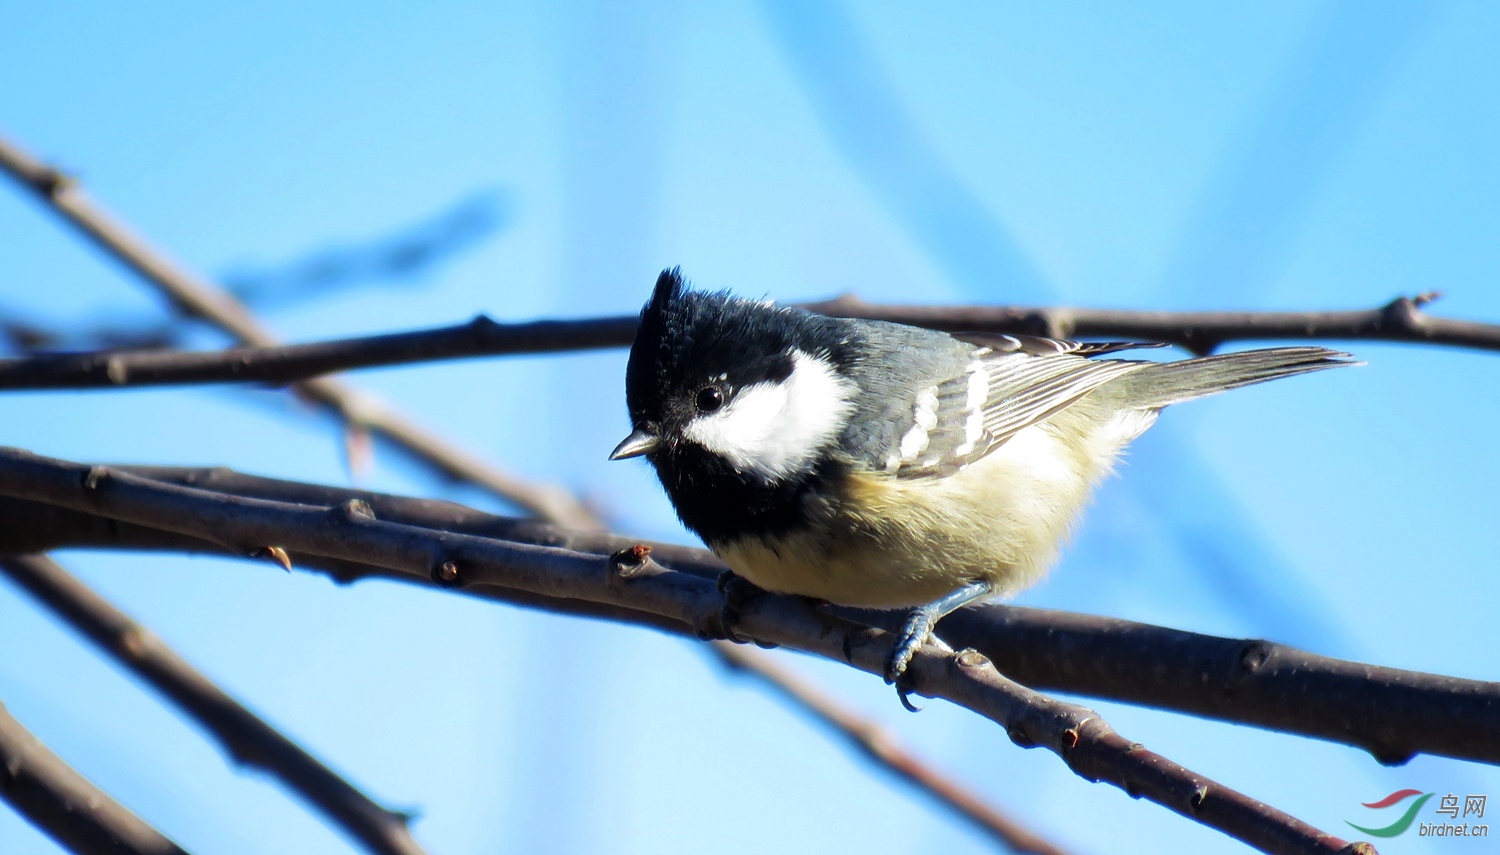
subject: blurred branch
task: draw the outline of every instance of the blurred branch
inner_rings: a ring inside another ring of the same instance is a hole
[[[168,259],[89,199],[74,181],[0,137],[0,167],[101,248],[167,296],[182,313],[211,322],[244,344],[260,347],[276,346],[276,338],[235,298]],[[299,383],[294,389],[299,395],[322,406],[353,427],[374,432],[453,479],[474,483],[545,519],[570,527],[601,528],[597,518],[566,491],[553,486],[527,483],[453,445],[367,395],[326,377]]]
[[[423,851],[407,831],[407,816],[381,807],[231,697],[185,661],[146,628],[140,626],[45,555],[0,557],[0,570],[116,660],[173,701],[218,740],[226,752],[238,762],[268,772],[308,800],[372,852],[388,855],[420,855]]]
[[[498,323],[482,315],[467,324],[425,330],[310,343],[194,352],[152,351],[55,354],[0,360],[0,389],[37,388],[72,389],[226,382],[290,383],[345,370],[487,356],[568,352],[626,346],[633,340],[636,318],[628,316],[577,320]],[[1314,340],[1368,340],[1436,344],[1500,352],[1500,325],[1433,317],[1419,308],[1435,296],[1401,297],[1378,309],[1330,312],[1158,312],[1048,308],[898,306],[867,304],[851,296],[806,306],[826,314],[892,321],[951,331],[980,331],[1090,338],[1113,337],[1166,341],[1203,355],[1230,341],[1309,339]]]
[[[411,579],[454,589],[486,588],[496,595],[513,588],[544,596],[602,602],[652,614],[707,632],[722,626],[725,599],[712,580],[671,570],[650,559],[629,565],[600,555],[440,531],[378,519],[370,506],[352,501],[333,507],[254,499],[167,484],[108,467],[78,465],[11,451],[0,453],[0,492],[198,538],[243,555],[260,554],[270,549],[318,555],[385,568]],[[1108,782],[1268,852],[1334,853],[1349,845],[1284,813],[1198,775],[1118,735],[1094,711],[1049,699],[1002,676],[982,654],[928,643],[911,662],[912,689],[919,694],[950,700],[1001,724],[1017,745],[1049,747],[1076,773],[1089,780]],[[825,613],[803,598],[767,594],[740,605],[736,629],[761,642],[783,645],[844,662],[867,672],[880,673],[890,643],[888,634]]]
[[[1401,763],[1418,752],[1500,765],[1500,683],[1455,678],[1339,660],[1263,640],[1222,638],[1092,615],[992,604],[961,609],[940,623],[940,635],[960,647],[974,647],[996,662],[1002,672],[1029,686],[1159,708],[1338,742],[1365,750],[1385,764]],[[221,493],[329,508],[359,503],[379,519],[414,526],[607,556],[646,541],[612,534],[564,530],[535,521],[490,515],[455,503],[257,477],[222,468],[111,466],[111,470]],[[0,517],[13,523],[0,529],[0,552],[34,552],[66,547],[242,553],[202,540],[36,502],[0,498]],[[576,600],[535,597],[511,589],[502,599],[552,611],[653,625],[667,632],[690,634],[691,626],[644,613]],[[707,550],[650,542],[652,562],[708,580],[716,580],[727,568]],[[340,582],[395,573],[358,562],[292,551],[296,565],[322,570]],[[882,624],[892,613],[838,609],[864,623]],[[31,458],[23,452],[0,451],[0,484],[10,460]],[[1328,703],[1309,704],[1307,698],[1330,699]]]
[[[771,660],[769,656],[723,641],[713,641],[709,649],[729,668],[757,679],[777,694],[840,735],[868,759],[924,792],[1010,850],[1038,855],[1066,855],[1065,851],[987,803],[904,747],[889,731],[843,707],[812,684]]]
[[[123,323],[119,320],[123,312],[117,309],[106,312],[109,321],[77,320],[65,324],[33,317],[9,305],[0,304],[0,350],[20,357],[39,353],[165,350],[181,346],[184,322],[175,316],[166,319],[146,317],[144,313],[133,322]]]
[[[229,292],[249,307],[283,307],[380,282],[405,285],[479,244],[510,220],[509,194],[493,188],[467,195],[436,214],[394,232],[363,241],[330,246],[280,266],[255,268],[239,267],[221,276]],[[100,311],[96,318],[78,318],[65,323],[34,318],[9,306],[0,305],[0,340],[16,353],[138,350],[180,347],[191,331],[208,325],[201,320],[176,314],[134,313],[115,308]]]
[[[263,308],[302,302],[383,281],[405,284],[478,245],[510,220],[509,195],[496,187],[472,193],[421,221],[376,237],[325,246],[293,262],[274,267],[238,267],[220,276],[228,291],[244,303]]]
[[[184,855],[181,848],[110,797],[61,760],[28,731],[0,703],[0,796],[25,818],[65,848],[82,855]]]

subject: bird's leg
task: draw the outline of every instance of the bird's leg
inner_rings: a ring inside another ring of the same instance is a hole
[[[906,698],[907,693],[898,683],[915,653],[931,636],[936,623],[946,615],[967,604],[993,593],[993,586],[988,582],[977,582],[962,587],[931,603],[913,610],[898,633],[886,663],[884,676],[887,683],[897,684],[902,703],[910,709],[915,709]]]

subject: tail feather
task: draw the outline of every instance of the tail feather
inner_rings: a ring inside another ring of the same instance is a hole
[[[1128,385],[1131,403],[1143,408],[1154,409],[1269,380],[1337,367],[1362,364],[1353,360],[1350,354],[1317,347],[1288,347],[1230,353],[1167,363],[1154,363],[1121,379]]]

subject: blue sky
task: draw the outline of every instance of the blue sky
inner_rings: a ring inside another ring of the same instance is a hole
[[[698,284],[787,301],[853,292],[877,301],[1054,303],[1149,308],[1356,308],[1439,288],[1438,313],[1500,322],[1500,109],[1500,9],[1490,4],[958,4],[761,3],[361,4],[10,4],[0,36],[0,131],[81,177],[94,195],[179,259],[210,276],[289,269],[318,254],[404,232],[475,196],[490,201],[497,229],[418,275],[264,309],[279,334],[298,340],[455,322],[482,311],[501,319],[634,312],[660,268],[678,263]],[[58,556],[255,708],[385,802],[422,811],[414,833],[434,851],[824,851],[985,851],[985,841],[867,769],[804,721],[678,640],[377,582],[339,589],[319,577],[209,559],[71,554]],[[1493,680],[1497,591],[1494,431],[1500,362],[1485,354],[1360,343],[1366,367],[1262,386],[1170,411],[1104,489],[1056,573],[1018,602],[1108,614],[1223,635],[1261,635],[1376,663]],[[344,851],[345,840],[258,775],[237,772],[203,736],[9,588],[0,584],[0,701],[63,756],[191,850],[235,853]],[[578,488],[630,533],[685,540],[646,466],[603,460],[625,429],[620,351],[578,356],[479,361],[367,372],[352,379],[512,470]],[[213,464],[282,477],[347,484],[336,429],[271,392],[228,389],[5,396],[5,443],[75,460]],[[995,727],[939,703],[912,717],[876,679],[796,656],[790,660],[1051,836],[1084,852],[1245,851],[1218,834],[1071,774],[1051,754],[1014,748]],[[1114,704],[1094,704],[1125,736],[1337,834],[1366,802],[1399,788],[1500,794],[1494,770],[1428,758],[1388,771],[1353,749]],[[0,189],[0,313],[53,326],[160,321],[163,303],[17,192]],[[498,507],[477,492],[445,486],[387,451],[365,485]],[[13,814],[0,810],[0,853],[56,851]],[[1411,836],[1383,844],[1385,853],[1462,851]]]

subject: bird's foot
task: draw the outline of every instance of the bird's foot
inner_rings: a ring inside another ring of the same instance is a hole
[[[895,685],[901,702],[908,710],[915,711],[921,709],[910,702],[908,696],[913,691],[907,669],[914,655],[933,635],[937,622],[943,617],[962,606],[990,595],[994,590],[991,582],[982,581],[968,584],[931,603],[914,609],[896,635],[892,649],[886,660],[884,675],[886,682]]]
[[[887,657],[884,670],[884,678],[887,683],[895,686],[901,703],[909,710],[915,712],[921,709],[909,700],[911,690],[907,673],[907,668],[916,652],[931,638],[935,624],[942,614],[937,603],[914,609],[895,636],[893,646]]]
[[[723,603],[719,612],[708,621],[708,625],[698,629],[698,635],[706,640],[724,640],[742,643],[752,640],[737,633],[736,628],[740,619],[740,611],[744,606],[768,592],[730,571],[726,570],[717,579],[717,589],[723,596]]]

